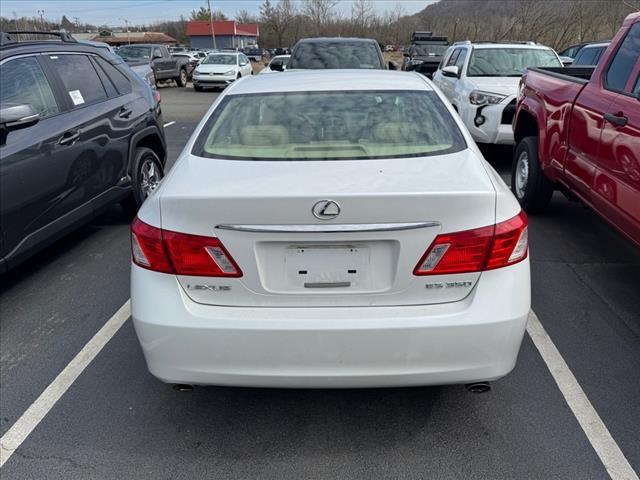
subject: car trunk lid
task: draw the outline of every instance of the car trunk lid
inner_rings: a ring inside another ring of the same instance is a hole
[[[218,238],[242,270],[240,279],[178,275],[178,280],[189,297],[199,303],[234,306],[327,306],[412,305],[458,301],[467,296],[480,276],[478,272],[420,277],[413,274],[414,268],[438,233],[459,231],[493,224],[495,220],[495,191],[480,159],[470,149],[456,154],[403,159],[331,161],[239,161],[210,159],[191,156],[182,159],[173,171],[170,186],[162,188],[161,203],[162,229]]]

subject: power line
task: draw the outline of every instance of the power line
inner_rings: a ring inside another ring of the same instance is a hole
[[[70,14],[83,13],[105,11],[111,11],[115,9],[133,8],[137,7],[148,6],[164,3],[170,2],[172,0],[157,0],[141,3],[124,5],[120,5],[108,7],[101,8],[87,9],[82,9],[78,10],[74,9],[67,9],[59,7],[55,8],[55,10],[60,12],[63,14]],[[21,15],[25,15],[33,12],[30,10],[24,10],[17,12]]]

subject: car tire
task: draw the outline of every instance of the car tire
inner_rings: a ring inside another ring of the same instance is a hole
[[[238,73],[236,80],[240,79],[242,77],[241,73]]]
[[[184,87],[187,85],[188,77],[186,69],[182,68],[181,68],[178,76],[175,80],[178,87]]]
[[[160,182],[164,176],[164,171],[161,163],[157,155],[152,149],[145,147],[140,147],[135,150],[134,158],[131,169],[132,173],[132,192],[126,199],[121,202],[123,208],[129,215],[134,216],[149,195],[159,186]]]
[[[512,168],[511,183],[511,188],[519,203],[526,212],[534,214],[543,212],[550,202],[554,189],[553,185],[545,176],[540,166],[538,154],[538,137],[530,136],[522,139],[518,144],[515,150]]]
[[[196,85],[194,85],[194,90],[199,92],[203,91],[203,87]]]

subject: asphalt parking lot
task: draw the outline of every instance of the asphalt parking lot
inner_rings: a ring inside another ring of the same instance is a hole
[[[2,479],[211,478],[363,478],[608,479],[607,470],[529,335],[525,337],[516,369],[484,395],[469,394],[462,386],[366,390],[270,390],[208,387],[181,394],[153,378],[148,372],[131,323],[128,319],[3,466]],[[533,310],[634,472],[640,472],[640,252],[588,209],[557,194],[547,215],[530,218]],[[129,299],[129,218],[117,206],[0,279],[0,384],[0,428],[3,436],[94,335]],[[163,109],[171,165],[217,93],[162,87]],[[506,179],[510,168],[509,149],[489,149],[485,156]]]

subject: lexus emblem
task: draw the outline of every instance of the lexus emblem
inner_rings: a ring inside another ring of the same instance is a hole
[[[321,220],[330,220],[335,218],[341,213],[341,209],[338,203],[334,201],[330,200],[320,200],[313,205],[312,211],[313,215],[317,218]]]

